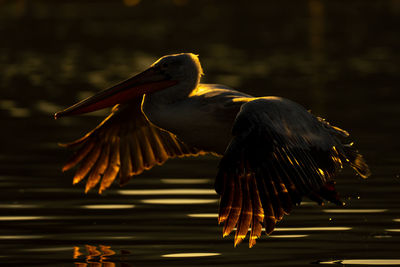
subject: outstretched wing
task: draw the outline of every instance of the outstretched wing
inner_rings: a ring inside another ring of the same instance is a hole
[[[324,198],[340,205],[342,204],[335,190],[333,177],[337,170],[341,168],[343,163],[348,163],[363,177],[367,177],[370,173],[361,155],[351,146],[342,144],[338,137],[348,137],[347,132],[331,125],[322,119],[315,117],[298,104],[285,99],[273,97],[267,97],[251,101],[243,105],[235,121],[233,129],[233,137],[219,165],[219,172],[216,179],[215,187],[220,196],[219,223],[224,222],[223,236],[229,235],[236,226],[235,246],[245,238],[251,226],[249,244],[251,248],[261,234],[263,225],[267,234],[272,232],[277,221],[281,220],[284,215],[289,213],[294,205],[299,205],[304,195],[322,204]]]
[[[131,103],[128,105],[116,106],[108,117],[94,129],[81,138],[73,142],[61,145],[67,147],[78,147],[78,149],[70,160],[63,166],[63,171],[67,171],[77,165],[79,166],[73,179],[73,185],[87,177],[85,193],[94,187],[100,182],[99,193],[109,187],[118,175],[120,185],[126,184],[133,176],[141,173],[145,170],[151,169],[153,166],[163,164],[168,158],[199,155],[205,153],[193,147],[188,146],[182,142],[173,134],[156,126],[147,120],[141,109],[141,105],[142,99],[138,99],[136,103]]]

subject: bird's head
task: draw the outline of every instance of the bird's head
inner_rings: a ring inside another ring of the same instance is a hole
[[[83,100],[68,108],[54,114],[55,119],[64,116],[76,115],[91,112],[119,104],[127,103],[144,95],[156,93],[168,88],[183,88],[187,88],[189,94],[198,84],[203,71],[197,56],[191,53],[184,53],[164,56],[151,65],[148,69],[138,74],[133,77]]]
[[[199,79],[203,73],[202,67],[201,66],[197,55],[190,53],[182,53],[180,54],[168,55],[161,58],[152,64],[151,68],[153,68],[174,80],[181,82],[191,82],[195,81]]]

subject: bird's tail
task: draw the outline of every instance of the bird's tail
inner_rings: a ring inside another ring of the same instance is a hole
[[[343,147],[345,155],[346,160],[349,164],[362,178],[366,178],[370,176],[371,172],[365,160],[361,154],[359,153],[357,149],[353,147],[353,143],[343,145]]]

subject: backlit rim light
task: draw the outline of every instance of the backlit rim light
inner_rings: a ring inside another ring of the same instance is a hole
[[[206,253],[202,252],[204,253],[183,253],[167,254],[161,255],[161,257],[170,258],[182,258],[199,257],[203,257],[218,256],[222,254],[220,253]]]

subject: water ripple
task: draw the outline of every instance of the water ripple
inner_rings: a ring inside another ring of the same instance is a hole
[[[165,254],[160,257],[173,258],[184,258],[197,257],[201,257],[218,256],[222,254],[220,253],[207,253],[202,252],[198,253],[183,253]]]
[[[135,190],[136,189],[128,190],[118,190],[117,193],[123,195],[216,195],[216,193],[214,189],[198,189],[192,188],[194,189],[153,189],[145,190],[141,189]]]
[[[91,205],[82,205],[81,208],[86,209],[130,209],[135,207],[135,205],[125,204],[95,204]]]
[[[388,211],[388,209],[326,209],[321,211],[328,213],[382,213]]]
[[[207,204],[216,203],[219,201],[216,199],[144,199],[139,202],[146,204],[164,204],[171,205],[177,204],[175,205],[192,204]]]
[[[170,178],[172,179],[161,179],[161,182],[165,184],[204,184],[211,183],[212,180],[210,179],[174,179]]]

